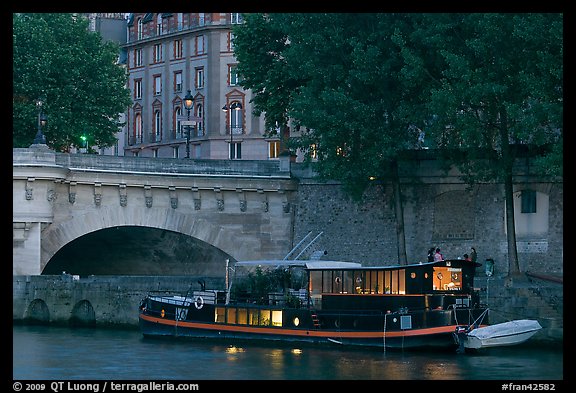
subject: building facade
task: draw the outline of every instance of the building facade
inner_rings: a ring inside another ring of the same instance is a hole
[[[128,30],[126,49],[129,78],[128,82],[133,102],[126,115],[125,156],[207,159],[245,159],[258,160],[277,159],[280,152],[280,140],[278,132],[264,129],[264,116],[254,116],[251,103],[252,93],[240,87],[233,48],[233,25],[243,22],[241,13],[134,13],[129,15],[127,26]],[[193,105],[186,106],[186,98]]]

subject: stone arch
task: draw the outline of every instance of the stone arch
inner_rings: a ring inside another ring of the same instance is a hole
[[[47,305],[44,300],[40,299],[34,299],[29,305],[25,311],[24,319],[27,324],[48,324],[50,321],[50,312]]]
[[[77,327],[80,326],[95,326],[96,322],[95,312],[93,307],[91,303],[87,300],[81,300],[74,305],[69,322],[71,326]]]
[[[214,246],[237,259],[238,249],[233,241],[234,235],[231,230],[211,223],[207,218],[181,213],[169,208],[160,208],[150,209],[149,213],[142,214],[142,208],[118,207],[103,206],[99,209],[74,217],[70,220],[51,224],[42,234],[42,247],[41,251],[40,272],[44,269],[50,260],[63,246],[76,239],[87,234],[98,230],[120,226],[138,226],[169,230],[191,236]]]

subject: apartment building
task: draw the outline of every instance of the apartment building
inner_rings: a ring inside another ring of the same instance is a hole
[[[133,103],[126,115],[127,122],[124,149],[125,156],[162,157],[204,159],[247,159],[254,160],[277,159],[281,148],[279,130],[265,130],[264,116],[254,116],[250,101],[252,97],[251,91],[241,88],[236,70],[237,62],[234,55],[232,26],[242,22],[241,13],[134,13],[129,15],[127,23],[128,34],[125,46],[129,79],[128,84],[132,94]]]

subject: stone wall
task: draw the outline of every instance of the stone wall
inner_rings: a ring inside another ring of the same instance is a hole
[[[434,168],[432,163],[427,163],[427,172],[418,178],[403,177],[401,186],[404,214],[404,224],[407,258],[409,262],[425,261],[429,247],[440,247],[445,258],[458,258],[469,252],[471,247],[476,247],[479,262],[483,264],[488,257],[495,261],[495,274],[506,275],[508,271],[507,239],[505,227],[505,205],[503,184],[483,183],[470,186],[464,183],[455,175],[444,175]],[[386,183],[375,184],[366,191],[362,200],[358,202],[354,201],[344,193],[340,184],[335,182],[321,182],[307,170],[292,170],[299,180],[294,221],[294,243],[298,242],[309,232],[318,233],[323,232],[315,247],[328,251],[325,259],[359,262],[368,265],[392,265],[398,263],[398,255],[394,204],[391,185]],[[535,189],[548,199],[548,212],[547,233],[534,235],[517,235],[517,251],[521,271],[563,273],[563,184],[531,181],[515,184],[515,192],[524,188]]]

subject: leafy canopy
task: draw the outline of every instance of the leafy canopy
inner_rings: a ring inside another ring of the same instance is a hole
[[[116,134],[123,125],[119,120],[119,114],[125,112],[131,101],[129,91],[126,87],[127,75],[125,69],[118,65],[119,48],[116,43],[103,41],[99,33],[88,31],[88,21],[84,18],[62,13],[20,14],[16,12],[13,16],[13,147],[28,147],[33,141],[37,131],[38,114],[35,103],[40,98],[44,100],[43,111],[48,117],[47,125],[43,130],[49,146],[57,151],[66,151],[72,146],[84,146],[81,136],[86,136],[90,145],[105,147],[112,146],[116,141]]]
[[[322,177],[341,180],[348,189],[361,195],[371,176],[390,177],[392,165],[406,150],[420,147],[418,137],[425,135],[424,146],[448,152],[453,160],[463,166],[487,151],[502,159],[503,145],[524,144],[543,154],[541,159],[550,174],[561,173],[563,50],[561,14],[386,14],[366,13],[290,14],[245,14],[244,23],[234,28],[234,44],[242,86],[254,91],[253,103],[257,114],[265,113],[267,126],[286,125],[289,118],[302,129],[302,137],[290,140],[291,147],[318,154],[317,170]],[[510,165],[473,168],[480,175],[487,178],[500,178]],[[455,147],[459,154],[452,154]]]

